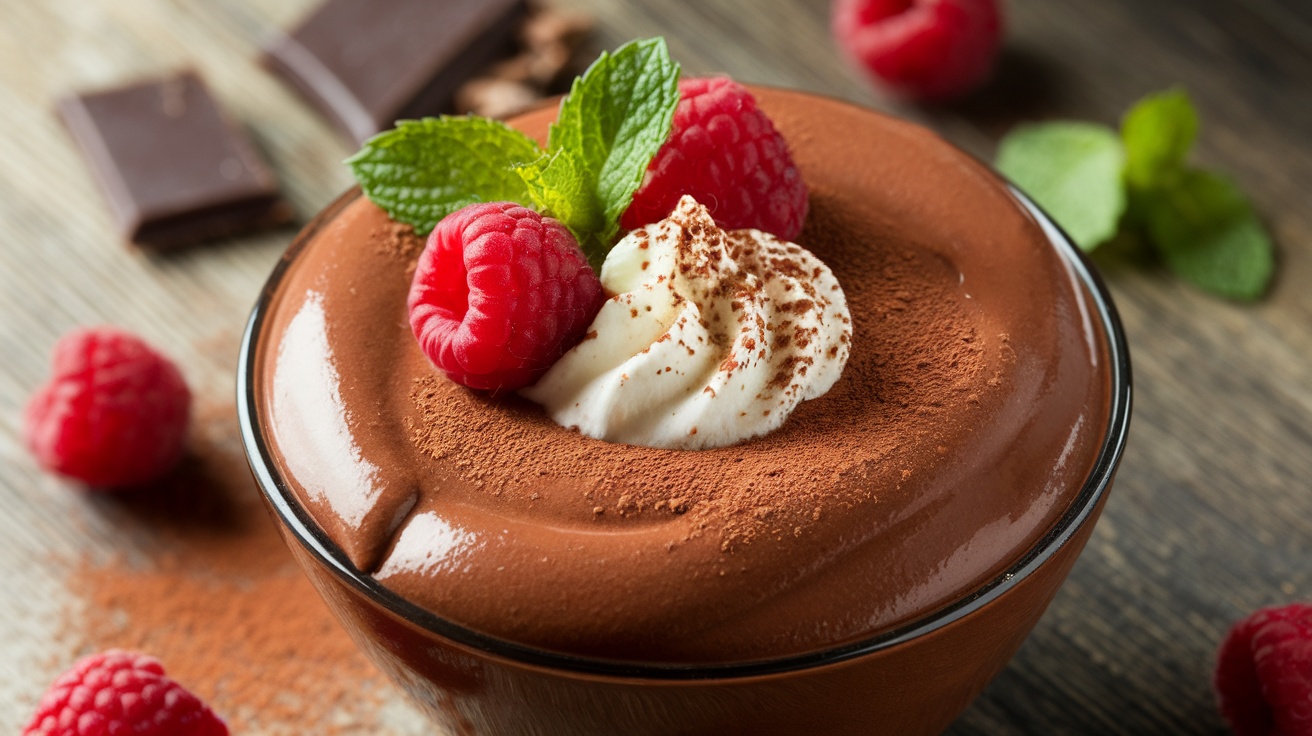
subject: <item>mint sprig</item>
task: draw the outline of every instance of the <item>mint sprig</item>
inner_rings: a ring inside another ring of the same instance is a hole
[[[1188,165],[1187,159],[1200,127],[1196,111],[1184,90],[1170,90],[1145,97],[1125,114],[1119,135],[1109,127],[1088,123],[1051,122],[1022,128],[1003,138],[996,165],[1052,215],[1084,250],[1091,250],[1123,233],[1133,233],[1175,275],[1213,294],[1239,300],[1255,300],[1265,293],[1275,269],[1274,246],[1249,201],[1228,177]],[[1114,159],[1123,162],[1118,169],[1109,165]]]
[[[574,201],[569,212],[581,216],[576,225],[569,216],[556,215],[577,234],[581,229],[601,241],[598,245],[608,244],[618,232],[618,221],[640,185],[648,165],[670,134],[674,112],[679,99],[679,67],[670,58],[663,38],[631,42],[610,55],[605,53],[573,84],[569,95],[563,100],[557,120],[550,128],[548,157],[568,150],[576,159],[576,167],[553,165],[534,168],[546,173],[578,174],[584,178],[578,194],[591,201]],[[544,176],[542,181],[564,183],[559,177]]]
[[[445,216],[471,203],[510,200],[560,220],[576,237],[593,266],[598,269],[617,236],[619,218],[628,207],[654,155],[668,138],[678,100],[679,66],[671,60],[663,38],[630,42],[610,54],[605,53],[574,83],[550,129],[547,149],[502,123],[477,117],[442,117],[400,122],[396,128],[373,137],[347,162],[366,195],[394,219],[411,225],[423,235]]]

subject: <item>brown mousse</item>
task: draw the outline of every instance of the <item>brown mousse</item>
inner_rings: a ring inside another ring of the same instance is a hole
[[[754,660],[821,649],[876,634],[951,603],[1007,567],[1048,530],[1086,481],[1108,420],[1108,369],[1083,291],[1041,230],[990,171],[921,128],[840,102],[793,92],[757,89],[758,100],[788,141],[810,191],[810,214],[799,242],[829,264],[843,286],[854,323],[851,358],[830,393],[802,404],[778,431],[739,445],[704,451],[671,451],[606,443],[557,426],[529,401],[468,391],[438,374],[419,350],[407,323],[405,301],[419,241],[362,197],[339,206],[296,256],[271,304],[257,355],[260,414],[280,470],[311,515],[360,570],[437,615],[493,636],[549,650],[621,660],[700,663]],[[531,135],[543,137],[554,108],[512,121]]]

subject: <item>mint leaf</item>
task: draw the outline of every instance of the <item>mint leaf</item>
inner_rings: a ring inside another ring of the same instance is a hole
[[[1123,171],[1125,156],[1120,140],[1112,130],[1102,125],[1074,122],[1053,122],[1024,127],[1007,135],[1001,142],[997,158],[997,167],[1050,214],[1083,250],[1091,250],[1114,235],[1125,206]]]
[[[1199,124],[1197,113],[1187,93],[1180,88],[1146,96],[1127,112],[1122,121],[1121,134],[1126,154],[1125,180],[1133,187],[1144,188],[1169,185],[1183,174],[1185,160],[1197,135]]]
[[[606,216],[598,199],[587,189],[589,182],[582,163],[572,149],[565,148],[544,155],[532,162],[518,166],[516,170],[524,183],[532,200],[539,210],[549,212],[571,230],[595,270],[599,271],[609,245],[602,235],[606,227]]]
[[[1176,275],[1212,293],[1239,300],[1255,300],[1264,294],[1274,271],[1274,248],[1269,236],[1241,191],[1229,178],[1210,172],[1191,170],[1183,172],[1175,185],[1156,194],[1148,210],[1149,232],[1165,263]]]
[[[552,155],[568,150],[573,161],[525,168],[520,171],[533,173],[544,188],[566,187],[552,196],[553,205],[543,200],[541,204],[576,233],[587,233],[580,240],[593,263],[599,263],[618,231],[618,221],[641,183],[648,165],[668,137],[678,99],[679,66],[670,59],[663,38],[633,41],[608,54],[604,53],[572,86],[569,95],[563,100],[557,121],[550,128],[548,149]],[[564,180],[566,171],[582,178],[577,186]],[[568,206],[562,198],[568,194]]]
[[[417,233],[426,234],[445,216],[469,204],[492,201],[512,201],[528,206],[532,201],[524,181],[514,170],[515,165],[540,158],[542,152],[536,141],[500,122],[482,117],[443,117],[400,121],[395,129],[381,133],[366,141],[362,149],[346,161],[369,199],[382,208],[395,220],[413,225]]]

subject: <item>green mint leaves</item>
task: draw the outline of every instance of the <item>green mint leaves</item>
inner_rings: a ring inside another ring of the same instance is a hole
[[[1274,246],[1248,200],[1228,177],[1188,166],[1187,157],[1199,130],[1198,116],[1185,91],[1171,90],[1145,97],[1125,114],[1119,135],[1108,127],[1087,123],[1055,122],[1023,127],[1005,137],[999,147],[997,167],[1051,214],[1083,249],[1089,252],[1125,229],[1137,233],[1175,275],[1211,293],[1237,300],[1255,300],[1264,294],[1274,272]]]
[[[1179,89],[1146,97],[1126,114],[1121,127],[1127,155],[1126,183],[1135,205],[1132,225],[1146,232],[1166,266],[1180,277],[1208,291],[1231,299],[1252,300],[1262,297],[1274,272],[1274,247],[1248,200],[1233,181],[1222,175],[1186,166],[1186,157],[1196,137],[1200,121],[1187,95]]]
[[[1210,292],[1238,300],[1255,300],[1262,296],[1273,274],[1275,265],[1271,241],[1248,201],[1236,185],[1224,176],[1200,170],[1184,170],[1171,186],[1149,195],[1158,199],[1147,211],[1147,231],[1166,265],[1179,276]]]
[[[996,165],[1053,217],[1082,249],[1090,250],[1114,235],[1126,205],[1125,189],[1122,179],[1126,156],[1120,140],[1113,131],[1094,123],[1059,122],[1026,127],[1015,131],[1001,142]]]
[[[634,41],[609,54],[604,53],[574,84],[551,128],[547,149],[502,123],[477,117],[442,117],[400,122],[396,128],[373,137],[347,162],[367,196],[394,219],[411,225],[420,233],[427,233],[445,216],[474,202],[513,201],[560,220],[575,235],[591,263],[598,269],[617,236],[619,218],[627,208],[653,157],[669,136],[678,99],[679,67],[670,58],[663,38]]]

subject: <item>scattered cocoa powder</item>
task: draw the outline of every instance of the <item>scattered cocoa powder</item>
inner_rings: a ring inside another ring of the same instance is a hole
[[[68,661],[83,654],[115,647],[144,651],[160,659],[171,676],[199,694],[225,718],[234,734],[374,734],[385,729],[379,718],[381,705],[396,694],[340,627],[288,553],[258,495],[238,442],[235,409],[230,405],[206,405],[197,412],[189,457],[168,482],[118,500],[106,512],[121,516],[125,553],[110,559],[81,559],[73,564],[67,586],[82,604],[64,612],[61,641]]]

